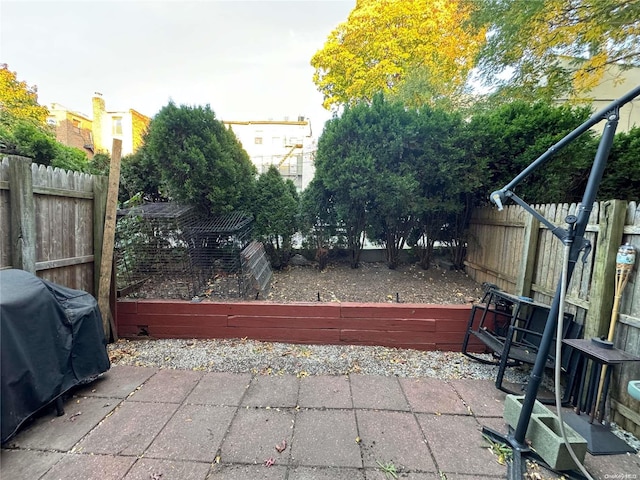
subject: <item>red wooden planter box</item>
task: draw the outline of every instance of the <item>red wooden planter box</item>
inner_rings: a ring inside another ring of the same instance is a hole
[[[460,351],[471,309],[470,305],[390,304],[337,303],[323,304],[308,303],[276,304],[267,302],[197,303],[175,300],[122,300],[117,303],[116,320],[118,335],[124,338],[241,338],[289,343],[372,345],[429,350]],[[478,342],[472,341],[470,351],[484,351],[484,346]]]

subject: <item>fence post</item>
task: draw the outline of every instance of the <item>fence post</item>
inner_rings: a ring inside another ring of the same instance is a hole
[[[28,158],[12,155],[8,156],[9,164],[9,179],[11,214],[11,221],[12,267],[16,269],[20,269],[36,274],[36,234],[35,203],[33,193],[32,160]]]
[[[93,192],[94,196],[93,205],[93,235],[94,241],[93,245],[94,257],[94,290],[93,294],[97,299],[100,280],[100,273],[102,253],[102,249],[104,237],[104,227],[106,208],[108,185],[108,177],[104,176],[93,176]]]
[[[593,269],[592,280],[589,295],[589,307],[585,321],[585,329],[584,338],[606,336],[609,329],[614,293],[614,284],[616,265],[616,254],[622,240],[627,207],[627,202],[619,200],[601,202],[600,212],[599,231],[595,247],[595,256],[593,262]]]
[[[516,281],[515,294],[521,296],[530,296],[536,261],[540,222],[535,217],[528,215],[525,220],[525,225],[523,243],[522,257],[518,275]]]

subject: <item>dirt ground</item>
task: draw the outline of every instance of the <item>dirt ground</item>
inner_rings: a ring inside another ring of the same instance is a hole
[[[413,303],[462,304],[476,301],[482,296],[482,287],[462,272],[442,269],[435,266],[428,270],[423,270],[417,265],[401,265],[397,270],[390,270],[385,263],[362,263],[358,269],[351,269],[348,263],[330,263],[324,271],[318,270],[315,265],[301,266],[291,266],[281,271],[274,271],[269,292],[265,299],[261,294],[255,300],[266,300],[280,303],[311,302]],[[189,282],[174,277],[160,279],[149,279],[135,291],[127,295],[130,298],[172,298],[191,299],[192,295]],[[237,280],[233,277],[215,277],[198,297],[197,301],[239,301]]]
[[[323,272],[312,266],[291,266],[287,270],[274,273],[268,300],[281,303],[318,301],[318,296],[322,302],[355,302],[378,303],[392,302],[413,303],[462,304],[478,300],[482,294],[482,287],[462,272],[432,268],[424,271],[417,265],[403,265],[395,270],[388,269],[385,263],[362,263],[359,269],[352,269],[347,263],[329,264]]]

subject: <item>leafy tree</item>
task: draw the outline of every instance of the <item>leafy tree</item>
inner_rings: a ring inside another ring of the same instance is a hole
[[[436,241],[444,242],[451,246],[451,259],[458,268],[462,267],[462,259],[460,253],[466,245],[466,233],[469,217],[481,191],[482,181],[485,172],[484,163],[469,155],[467,130],[460,114],[436,109],[422,108],[416,118],[417,137],[412,149],[416,165],[416,178],[419,183],[417,215],[415,227],[410,244],[418,254],[420,265],[425,269],[429,268]]]
[[[318,142],[315,177],[321,186],[326,189],[325,195],[332,200],[338,222],[344,229],[352,268],[358,267],[372,205],[376,174],[375,149],[370,143],[370,138],[365,140],[363,132],[368,125],[369,106],[362,103],[345,109],[341,117],[330,120],[325,126],[323,133]]]
[[[329,192],[320,179],[316,175],[302,193],[300,199],[300,226],[305,236],[313,238],[313,245],[316,250],[322,248],[330,248],[332,240],[337,237],[338,232],[336,227],[337,220],[334,202]]]
[[[0,152],[30,157],[35,163],[70,170],[90,173],[89,161],[85,152],[77,148],[66,146],[56,141],[53,133],[34,124],[29,121],[20,119],[13,122],[10,127],[0,126],[0,137],[3,146],[0,148]]]
[[[484,31],[465,28],[466,23],[475,7],[475,2],[470,0],[451,0],[447,1],[429,0],[396,1],[358,0],[347,21],[339,25],[329,36],[323,48],[313,56],[311,63],[315,70],[314,81],[324,96],[324,105],[327,109],[354,104],[360,101],[371,102],[377,92],[394,93],[410,74],[418,78],[421,86],[427,85],[434,96],[446,96],[458,90],[465,82],[484,37]]]
[[[109,172],[110,165],[111,159],[109,153],[96,153],[90,161],[89,166],[90,173],[97,175],[103,175],[108,176]]]
[[[35,125],[44,126],[48,115],[48,111],[46,107],[39,105],[37,99],[37,86],[29,86],[26,82],[18,80],[16,73],[9,70],[7,64],[0,64],[0,123],[6,126],[11,126],[16,122],[21,120]]]
[[[33,159],[34,162],[45,165],[50,165],[56,153],[56,142],[51,133],[37,126],[31,122],[23,120],[13,120],[10,126],[0,125],[0,138],[2,138],[3,149],[3,153],[6,153],[25,156]]]
[[[51,162],[51,166],[67,170],[77,171],[87,173],[92,173],[90,164],[87,156],[85,152],[77,148],[65,145],[54,140],[55,150],[55,154],[53,159]]]
[[[640,127],[635,127],[629,131],[616,134],[604,173],[602,182],[597,196],[602,200],[617,199],[632,201],[640,201]]]
[[[519,173],[568,133],[583,123],[590,116],[587,108],[572,108],[568,106],[556,106],[543,102],[528,103],[523,101],[516,101],[501,106],[491,111],[474,115],[469,124],[469,152],[476,160],[487,165],[486,180],[487,194],[506,185]],[[558,152],[542,167],[538,169],[519,185],[516,193],[530,203],[571,202],[581,199],[584,182],[595,153],[595,144],[592,133],[587,132]]]
[[[254,212],[256,224],[254,233],[263,240],[270,255],[271,263],[274,268],[281,268],[287,264],[291,251],[291,239],[298,229],[298,220],[299,198],[295,186],[291,180],[284,180],[276,166],[272,165],[267,171],[258,177],[256,184],[256,195],[254,203]]]
[[[165,201],[169,199],[166,194],[161,192],[161,177],[160,172],[145,148],[144,146],[134,153],[122,158],[118,200],[123,203],[134,197],[139,196],[148,201]]]
[[[0,152],[4,153],[20,155],[32,158],[35,163],[71,170],[86,172],[90,171],[89,162],[85,152],[77,148],[66,146],[56,141],[53,130],[46,124],[48,109],[38,104],[37,97],[37,88],[17,79],[16,73],[9,70],[7,64],[1,64],[0,69]]]
[[[256,170],[232,131],[226,129],[222,122],[218,121],[209,105],[192,107],[183,105],[178,107],[171,101],[155,116],[150,125],[142,153],[143,165],[148,162],[160,172],[161,190],[165,190],[168,197],[197,205],[205,212],[224,213],[239,209],[249,210],[249,204],[253,194]]]
[[[588,91],[598,83],[606,69],[612,65],[621,66],[640,65],[640,3],[635,0],[478,0],[479,7],[474,13],[476,24],[488,29],[487,42],[480,54],[479,68],[486,82],[492,85],[507,85],[506,96],[530,99],[557,98],[566,93],[572,93],[577,96]]]
[[[373,188],[371,194],[372,198],[368,229],[369,237],[385,246],[387,266],[395,269],[399,264],[399,253],[403,248],[416,219],[418,184],[416,178],[415,165],[409,152],[409,145],[415,141],[415,117],[399,103],[387,101],[380,94],[375,96],[366,116],[366,123],[362,129],[359,140],[369,151],[375,160],[375,174],[372,179]]]

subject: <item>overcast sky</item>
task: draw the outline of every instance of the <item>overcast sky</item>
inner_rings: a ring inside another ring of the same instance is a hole
[[[135,109],[152,118],[171,98],[178,104],[201,105],[210,104],[220,120],[282,119],[287,116],[294,120],[299,114],[309,117],[316,134],[330,114],[321,107],[322,97],[312,81],[313,69],[310,65],[311,56],[322,47],[332,29],[345,20],[355,5],[355,0],[290,1],[268,0],[133,1],[95,0],[60,1],[2,0],[0,4],[0,61],[30,85],[37,85],[40,104],[47,105],[54,102],[91,116],[91,98],[95,92],[102,92],[108,110]]]

